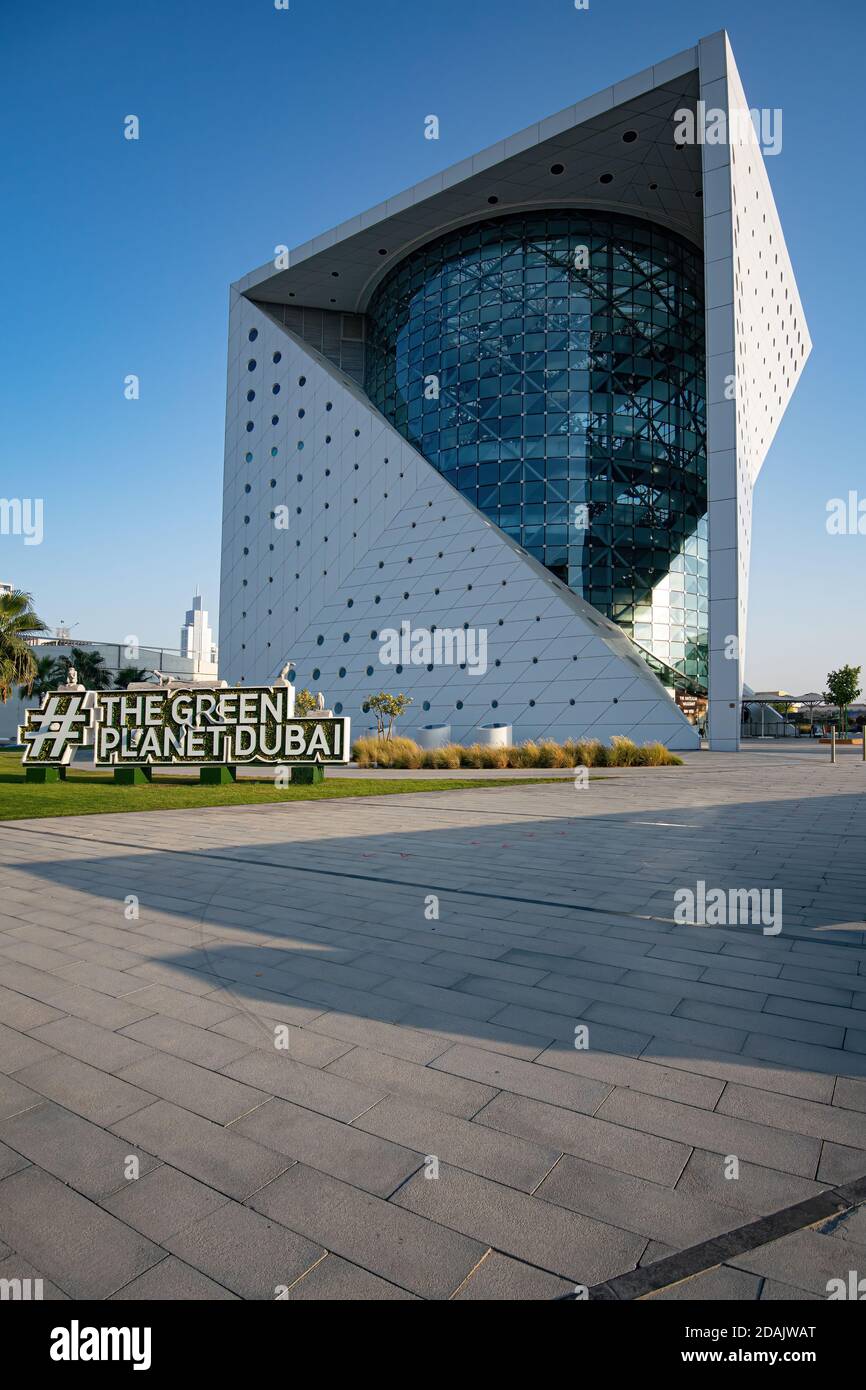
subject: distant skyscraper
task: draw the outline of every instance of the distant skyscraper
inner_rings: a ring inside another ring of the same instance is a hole
[[[196,662],[198,666],[215,665],[217,661],[217,648],[213,641],[212,630],[208,622],[208,612],[203,609],[202,597],[196,593],[193,599],[191,609],[187,610],[180,636],[180,655]]]

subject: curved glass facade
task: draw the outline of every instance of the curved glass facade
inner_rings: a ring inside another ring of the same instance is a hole
[[[707,668],[707,515],[703,267],[700,253],[684,238],[626,215],[568,210],[514,215],[458,229],[410,254],[380,283],[369,304],[365,387],[372,401],[413,445],[485,514],[580,595],[618,624],[643,648],[691,684],[705,685]]]

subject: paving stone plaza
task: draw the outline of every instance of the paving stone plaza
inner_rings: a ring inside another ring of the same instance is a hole
[[[866,1055],[866,767],[858,755],[800,745],[730,754],[687,754],[683,768],[607,770],[579,788],[569,774],[555,783],[266,806],[14,821],[0,826],[0,1279],[43,1278],[46,1299],[546,1299],[581,1298],[825,1300],[829,1282],[866,1266]],[[752,922],[697,926],[675,920],[675,893],[701,883],[710,888],[782,891],[781,931]]]

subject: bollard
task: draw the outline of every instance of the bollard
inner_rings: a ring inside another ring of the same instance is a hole
[[[830,759],[832,764],[836,764],[836,735],[835,724],[831,729]]]

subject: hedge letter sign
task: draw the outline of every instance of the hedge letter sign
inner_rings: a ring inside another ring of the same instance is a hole
[[[95,766],[199,766],[257,764],[280,765],[347,764],[350,756],[350,718],[329,716],[296,717],[288,712],[294,702],[285,686],[244,688],[156,688],[144,691],[62,691],[47,693],[40,708],[28,710],[18,736],[25,749],[22,760],[25,764],[66,766],[78,748],[91,749]]]

